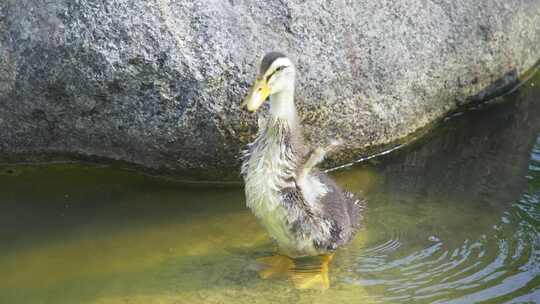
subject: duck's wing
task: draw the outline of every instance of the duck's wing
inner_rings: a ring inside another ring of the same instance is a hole
[[[349,241],[360,226],[362,216],[362,212],[366,206],[366,201],[349,192],[343,190],[325,173],[321,172],[317,172],[316,175],[325,186],[327,190],[326,194],[321,197],[319,201],[320,202],[323,215],[333,220],[337,225],[336,229],[340,230],[340,239],[344,242]]]

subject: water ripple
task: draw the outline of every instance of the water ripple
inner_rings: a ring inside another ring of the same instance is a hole
[[[502,212],[499,223],[495,225],[491,233],[481,235],[477,240],[465,239],[459,246],[450,247],[437,238],[430,237],[429,242],[422,248],[408,252],[410,244],[404,243],[408,236],[402,235],[397,238],[391,238],[363,251],[356,256],[356,267],[351,269],[345,281],[354,285],[375,287],[384,289],[384,296],[377,296],[377,300],[393,303],[404,302],[449,303],[473,303],[519,293],[524,288],[529,290],[540,285],[538,278],[540,271],[540,234],[534,222],[540,220],[539,193],[527,193],[509,210]],[[540,295],[538,289],[531,294],[516,298],[526,301]],[[519,303],[514,300],[507,303]]]

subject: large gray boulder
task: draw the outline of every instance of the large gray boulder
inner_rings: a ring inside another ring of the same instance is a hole
[[[297,63],[299,71],[297,103],[307,139],[315,145],[339,135],[346,143],[338,161],[352,160],[361,153],[402,139],[464,104],[483,100],[509,87],[540,58],[540,0],[420,0],[352,1],[248,0],[210,1],[114,0],[102,1],[80,0],[3,0],[0,4],[0,154],[4,160],[85,157],[123,161],[144,168],[215,179],[236,177],[239,151],[256,133],[256,116],[239,110],[239,103],[255,75],[259,60],[266,51],[280,50],[289,54]]]

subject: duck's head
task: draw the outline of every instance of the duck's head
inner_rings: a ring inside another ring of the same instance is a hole
[[[294,64],[292,62],[287,56],[279,52],[271,52],[266,54],[262,60],[256,80],[243,103],[242,106],[246,106],[248,111],[253,112],[257,110],[269,96],[284,94],[291,98],[287,98],[292,104],[292,96],[294,92],[295,70]]]

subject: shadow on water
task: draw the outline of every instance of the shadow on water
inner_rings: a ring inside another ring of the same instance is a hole
[[[500,214],[519,198],[521,194],[527,187],[527,178],[532,150],[540,133],[540,89],[522,91],[510,97],[513,101],[495,105],[481,111],[469,112],[446,121],[425,138],[402,151],[381,157],[368,164],[361,165],[350,171],[343,171],[336,174],[338,178],[344,179],[346,184],[349,174],[354,182],[359,170],[370,171],[377,179],[377,185],[367,190],[371,199],[390,201],[395,205],[409,205],[413,213],[420,212],[431,204],[436,203],[438,209],[442,203],[451,208],[464,208],[472,213],[464,215],[471,225],[482,222],[491,216],[494,223],[498,221]],[[370,204],[370,208],[378,208],[377,204]],[[351,184],[351,188],[363,186]]]
[[[188,187],[172,182],[105,167],[74,165],[0,167],[0,299],[0,303],[305,303],[472,303],[487,300],[494,303],[520,303],[540,300],[540,139],[540,82],[537,78],[509,97],[511,101],[461,115],[445,122],[427,137],[403,150],[334,173],[338,182],[351,191],[364,192],[369,201],[363,228],[352,243],[335,254],[329,270],[330,288],[323,292],[318,290],[296,290],[291,282],[281,279],[262,280],[256,270],[256,260],[274,253],[275,248],[245,206],[242,188]]]

